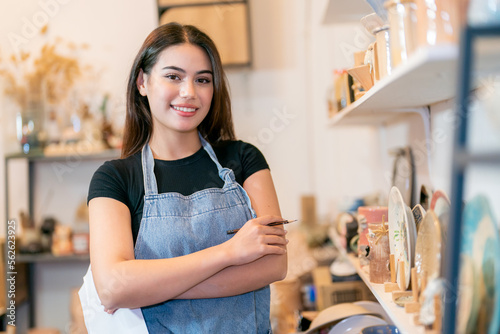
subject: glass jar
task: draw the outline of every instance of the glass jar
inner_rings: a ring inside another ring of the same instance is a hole
[[[390,26],[386,25],[373,31],[376,38],[376,55],[377,73],[378,75],[376,79],[380,80],[387,76],[391,74],[392,68],[390,48],[390,36],[389,27]]]
[[[415,51],[417,44],[417,36],[416,32],[417,18],[417,6],[413,0],[390,0],[383,3],[387,10],[389,22],[390,32],[391,62],[392,66],[396,67],[401,64],[406,63],[410,56]]]
[[[44,121],[45,123],[44,114],[44,104],[38,101],[29,101],[24,109],[18,112],[16,119],[16,129],[18,141],[20,142],[23,153],[27,154],[42,150],[45,142]]]

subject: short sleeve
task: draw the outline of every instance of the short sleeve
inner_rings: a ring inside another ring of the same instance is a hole
[[[128,206],[130,205],[127,192],[127,188],[122,177],[112,162],[108,161],[101,165],[94,174],[91,180],[88,193],[87,204],[92,198],[103,197],[111,198],[121,202]]]
[[[242,165],[242,180],[243,182],[249,177],[253,174],[261,170],[270,168],[263,154],[258,148],[251,144],[245,142],[239,141],[240,145],[239,152]]]

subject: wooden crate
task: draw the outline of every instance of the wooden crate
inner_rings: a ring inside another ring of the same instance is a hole
[[[346,303],[364,300],[375,300],[372,294],[365,284],[361,280],[357,281],[332,282],[331,275],[328,267],[317,267],[313,272],[313,279],[316,290],[316,305],[318,312],[330,306],[341,303]]]

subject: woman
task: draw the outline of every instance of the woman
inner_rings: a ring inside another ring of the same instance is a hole
[[[262,154],[252,145],[235,140],[231,116],[230,102],[219,54],[209,37],[194,27],[172,23],[157,28],[146,39],[134,62],[129,79],[127,93],[127,111],[122,158],[103,164],[94,175],[89,191],[90,240],[92,274],[100,301],[106,312],[113,314],[115,310],[141,308],[149,333],[270,333],[269,310],[269,284],[286,276],[286,233],[282,226],[266,226],[282,219],[269,168]],[[241,228],[234,236],[225,232]]]

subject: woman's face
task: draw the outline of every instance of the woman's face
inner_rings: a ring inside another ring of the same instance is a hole
[[[153,119],[153,133],[167,131],[183,133],[197,131],[198,126],[208,114],[213,96],[213,76],[212,67],[207,54],[201,47],[187,43],[168,47],[160,53],[157,63],[152,68],[150,73],[146,74],[141,71],[137,80],[137,86],[141,95],[147,96]]]

